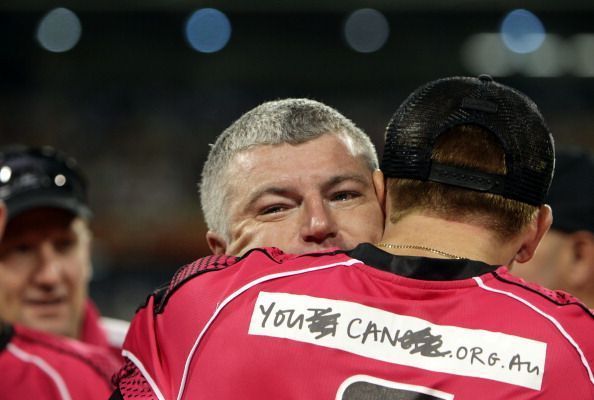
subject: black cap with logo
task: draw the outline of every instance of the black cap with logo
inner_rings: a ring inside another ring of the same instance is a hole
[[[84,218],[89,218],[91,214],[87,200],[86,181],[75,160],[51,147],[31,147],[16,145],[0,149],[0,200],[4,201],[7,207],[9,219],[23,212],[34,208],[49,207],[64,209]]]

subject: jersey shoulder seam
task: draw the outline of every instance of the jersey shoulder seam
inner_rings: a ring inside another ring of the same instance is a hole
[[[157,289],[152,295],[154,298],[154,314],[158,314],[163,312],[171,296],[184,285],[192,280],[197,278],[203,274],[220,271],[237,264],[254,252],[260,252],[265,255],[273,261],[279,264],[282,262],[277,256],[284,254],[279,250],[275,248],[269,249],[255,249],[251,250],[240,257],[225,255],[211,255],[197,260],[180,268],[174,275],[170,282]]]
[[[594,313],[584,304],[576,298],[569,298],[565,297],[565,301],[561,301],[554,298],[553,297],[531,287],[527,284],[510,280],[503,277],[497,272],[493,272],[494,277],[501,282],[519,287],[530,292],[538,295],[555,305],[562,307],[566,307],[575,306],[580,308],[594,321]],[[555,291],[558,295],[561,292]]]

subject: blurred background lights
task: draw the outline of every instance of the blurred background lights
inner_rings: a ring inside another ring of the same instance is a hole
[[[504,46],[498,34],[490,33],[481,33],[472,35],[462,44],[461,53],[462,63],[473,75],[477,75],[485,73],[497,77],[507,76],[513,72],[510,58],[513,54]]]
[[[520,74],[524,76],[545,78],[558,77],[570,73],[580,77],[594,77],[594,34],[579,34],[569,38],[564,38],[556,34],[544,34],[542,43],[538,49],[529,53],[520,53],[514,52],[504,45],[497,33],[480,33],[469,36],[461,47],[461,60],[465,68],[474,75],[485,73],[498,77]]]
[[[562,75],[566,67],[566,63],[570,62],[572,58],[570,54],[566,54],[566,48],[561,38],[557,35],[548,34],[540,47],[535,51],[531,53],[519,55],[515,58],[518,62],[516,68],[527,76],[534,77],[554,77]]]
[[[575,59],[575,63],[572,65],[573,69],[572,71],[575,75],[585,77],[594,77],[594,34],[578,34],[573,37],[570,43]]]
[[[9,181],[11,177],[12,173],[12,172],[11,168],[7,166],[3,166],[0,170],[0,181],[1,183],[5,183]]]
[[[65,185],[66,181],[65,175],[59,174],[55,176],[54,181],[55,185],[59,187],[61,187]]]
[[[70,50],[75,47],[80,39],[82,30],[80,21],[76,14],[65,8],[56,8],[47,13],[40,21],[36,33],[36,39],[43,48],[49,51],[58,53]]]
[[[543,43],[545,36],[544,26],[538,17],[528,10],[522,9],[517,9],[506,15],[501,25],[501,37],[506,46],[512,51],[518,53],[529,53],[538,49]]]
[[[186,24],[185,30],[186,38],[191,47],[199,52],[208,53],[216,52],[224,48],[230,39],[231,33],[231,25],[229,20],[226,15],[217,9],[209,8],[205,8],[196,11],[191,15]]]
[[[365,8],[355,11],[347,18],[344,29],[344,33],[347,44],[353,49],[358,52],[365,53],[370,53],[379,50],[386,42],[389,36],[389,25],[387,20],[383,14],[374,9]]]

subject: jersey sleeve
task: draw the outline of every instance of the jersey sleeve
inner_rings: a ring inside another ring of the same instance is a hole
[[[169,379],[167,369],[163,368],[160,351],[157,343],[154,314],[153,315],[155,297],[151,296],[144,307],[138,310],[130,325],[123,347],[122,354],[126,360],[124,365],[114,377],[114,383],[124,399],[130,398],[139,399],[156,399],[171,398],[166,383]]]
[[[125,364],[116,376],[114,376],[114,382],[116,385],[116,389],[109,400],[137,399],[138,400],[159,400],[155,392],[145,377],[137,366],[128,359]]]
[[[136,398],[138,392],[142,398],[152,398],[167,399],[174,398],[181,389],[186,371],[186,366],[191,359],[197,342],[210,322],[222,300],[226,298],[234,287],[241,287],[244,279],[247,283],[252,280],[252,275],[259,275],[264,267],[272,271],[289,256],[274,248],[252,250],[240,258],[223,255],[205,257],[183,267],[175,273],[171,281],[149,297],[145,305],[138,310],[132,321],[123,346],[123,355],[129,363],[119,373],[115,382],[123,398]]]
[[[172,398],[173,389],[171,383],[178,380],[175,374],[169,366],[172,357],[179,353],[178,349],[166,350],[171,346],[175,347],[177,343],[175,335],[179,333],[183,335],[183,328],[180,326],[189,315],[164,315],[164,311],[172,296],[181,288],[193,279],[204,274],[222,270],[234,264],[239,259],[235,257],[223,256],[210,256],[199,259],[179,269],[168,284],[151,294],[144,305],[137,312],[130,325],[123,347],[122,353],[127,362],[114,377],[114,383],[122,398],[145,399],[155,399]],[[176,326],[180,332],[172,332],[163,326]],[[160,340],[164,336],[169,339]]]

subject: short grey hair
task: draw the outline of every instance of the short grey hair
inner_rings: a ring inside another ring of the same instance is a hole
[[[280,100],[265,102],[244,114],[223,132],[211,146],[208,156],[203,168],[199,185],[202,210],[208,229],[224,236],[229,241],[227,220],[229,188],[227,174],[230,163],[238,153],[257,146],[286,144],[297,145],[313,140],[327,134],[343,135],[351,140],[355,149],[364,159],[372,171],[378,168],[378,160],[375,148],[369,137],[350,120],[333,108],[314,100],[289,98]]]

